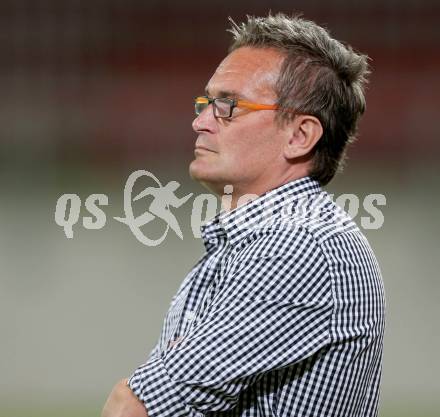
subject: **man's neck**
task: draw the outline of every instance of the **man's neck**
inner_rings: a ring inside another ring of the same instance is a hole
[[[291,176],[275,182],[261,186],[255,186],[241,187],[238,185],[225,185],[223,189],[223,193],[221,196],[221,201],[222,209],[227,212],[231,211],[252,201],[264,194],[285,184],[306,176],[306,174],[293,177]]]

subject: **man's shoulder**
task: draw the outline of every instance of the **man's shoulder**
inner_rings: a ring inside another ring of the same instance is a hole
[[[348,213],[335,203],[330,195],[324,191],[298,201],[293,205],[285,207],[283,214],[280,219],[280,223],[288,228],[290,227],[294,230],[300,227],[307,230],[313,237],[320,244],[329,239],[346,234],[355,233],[361,233],[358,227]]]
[[[294,252],[312,247],[320,248],[327,247],[326,242],[330,240],[351,239],[353,235],[364,236],[354,221],[342,208],[338,206],[326,192],[323,191],[313,196],[308,196],[307,198],[287,203],[274,215],[261,220],[258,225],[241,243],[239,249],[245,250],[247,255],[262,257],[272,257],[289,256]]]

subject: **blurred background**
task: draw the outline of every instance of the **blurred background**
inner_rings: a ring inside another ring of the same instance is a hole
[[[191,129],[194,96],[199,95],[229,46],[228,15],[240,22],[247,14],[266,15],[268,11],[299,12],[329,29],[333,35],[369,55],[373,72],[367,94],[368,108],[360,126],[360,139],[350,151],[347,168],[327,189],[336,195],[353,192],[362,199],[369,193],[386,195],[383,228],[365,231],[381,264],[388,299],[388,310],[380,416],[438,416],[440,408],[439,350],[438,207],[440,132],[439,123],[440,71],[440,2],[431,0],[242,1],[90,0],[0,0],[0,417],[42,416],[97,416],[112,386],[143,362],[156,340],[170,300],[184,276],[203,251],[203,244],[191,231],[190,216],[193,200],[173,212],[183,229],[183,241],[171,230],[163,243],[153,248],[139,243],[127,226],[112,219],[123,214],[123,188],[130,173],[143,168],[155,174],[163,184],[174,179],[181,184],[177,196],[206,192],[189,178],[187,168],[192,159],[195,136]],[[64,193],[76,193],[82,201],[79,222],[73,227],[74,237],[68,240],[54,219],[56,201]],[[92,192],[109,196],[104,228],[90,231],[82,226],[82,216],[90,216],[83,203]],[[163,233],[163,224],[157,220],[146,227],[146,233],[158,237]],[[357,222],[365,212],[361,206]]]

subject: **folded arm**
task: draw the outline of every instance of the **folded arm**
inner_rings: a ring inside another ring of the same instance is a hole
[[[148,415],[144,403],[140,401],[133,393],[129,386],[127,384],[127,379],[123,379],[115,385],[108,398],[104,406],[102,413],[102,417],[148,417]]]

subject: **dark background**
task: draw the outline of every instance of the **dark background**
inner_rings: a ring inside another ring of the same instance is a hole
[[[380,260],[388,298],[388,318],[381,413],[385,417],[396,415],[435,416],[440,408],[437,353],[439,346],[438,326],[433,324],[438,315],[438,195],[440,64],[440,3],[436,1],[303,1],[148,1],[144,0],[44,1],[2,0],[0,10],[0,415],[11,417],[35,415],[96,415],[112,385],[142,362],[156,338],[169,301],[181,279],[202,252],[202,243],[192,236],[189,222],[190,206],[175,211],[184,232],[183,242],[170,232],[164,243],[154,248],[141,245],[126,227],[111,218],[122,214],[122,191],[128,175],[139,168],[151,171],[163,182],[175,180],[182,184],[177,195],[205,192],[190,180],[186,169],[192,158],[195,135],[191,129],[194,96],[201,94],[210,76],[226,53],[231,37],[226,31],[228,15],[240,22],[247,14],[266,15],[268,11],[299,12],[329,29],[331,34],[370,56],[372,72],[367,92],[367,110],[360,127],[360,139],[351,150],[347,168],[328,188],[333,194],[355,193],[361,198],[372,192],[386,195],[385,222],[381,230],[365,231]],[[107,225],[101,230],[85,230],[79,222],[70,241],[54,220],[55,202],[63,193],[77,193],[83,201],[91,192],[108,194]]]

